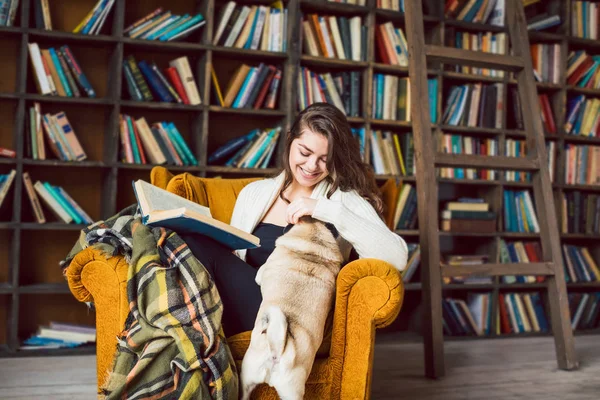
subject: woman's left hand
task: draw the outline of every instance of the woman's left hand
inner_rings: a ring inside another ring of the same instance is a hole
[[[308,215],[311,216],[317,204],[317,200],[312,198],[304,197],[299,197],[290,203],[287,208],[286,219],[287,224],[296,224],[302,216]]]

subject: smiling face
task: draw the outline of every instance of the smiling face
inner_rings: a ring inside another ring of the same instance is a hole
[[[327,164],[328,144],[328,139],[323,135],[313,132],[309,129],[305,128],[300,136],[293,140],[289,153],[289,166],[294,178],[295,183],[303,187],[312,188],[317,184],[328,176]]]

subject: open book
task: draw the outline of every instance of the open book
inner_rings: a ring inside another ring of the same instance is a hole
[[[142,215],[142,221],[145,225],[163,227],[179,232],[189,232],[201,234],[208,236],[233,250],[254,248],[260,246],[260,238],[213,218],[208,207],[200,205],[141,180],[133,181],[134,190]]]

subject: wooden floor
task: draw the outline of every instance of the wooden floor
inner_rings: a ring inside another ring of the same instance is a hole
[[[391,334],[377,340],[372,389],[372,399],[467,400],[532,399],[555,400],[596,400],[600,398],[600,336],[576,336],[576,345],[580,366],[580,370],[570,372],[557,370],[553,338],[532,338],[447,341],[445,347],[447,374],[445,378],[438,380],[430,380],[423,377],[423,348],[420,342],[398,343]],[[95,399],[96,387],[95,356],[78,356],[74,357],[24,358],[0,359],[0,400],[35,399],[56,400],[60,399],[77,400]]]

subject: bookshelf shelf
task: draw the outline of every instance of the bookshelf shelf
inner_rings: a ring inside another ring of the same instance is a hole
[[[17,224],[13,222],[0,222],[0,230],[4,230],[13,229],[17,226]]]
[[[9,357],[36,357],[52,355],[53,356],[65,356],[88,355],[92,355],[96,354],[96,345],[85,345],[87,346],[72,348],[57,349],[45,350],[15,350],[17,351],[7,350],[5,354],[0,352],[0,356]]]
[[[153,40],[148,40],[128,38],[122,38],[120,41],[129,49],[136,49],[156,51],[185,51],[190,55],[208,50],[208,47],[199,43],[177,42],[164,42]]]
[[[301,63],[303,66],[314,67],[318,67],[341,68],[357,70],[358,69],[363,69],[368,67],[368,62],[362,61],[354,61],[345,59],[329,58],[306,55],[301,55]]]
[[[502,32],[507,32],[506,28],[502,26],[498,26],[489,24],[477,23],[456,20],[444,18],[444,23],[446,27],[452,27],[465,30],[487,32],[497,33]]]
[[[569,44],[575,46],[588,48],[588,50],[593,52],[596,51],[600,50],[600,41],[591,39],[575,37],[576,36],[566,36],[566,38]]]
[[[55,160],[51,159],[43,160],[23,159],[23,165],[38,166],[69,167],[79,167],[83,168],[87,167],[104,168],[109,168],[104,162],[96,161],[67,161]]]
[[[188,105],[180,103],[175,103],[157,102],[159,101],[151,102],[144,101],[126,100],[120,100],[119,104],[124,107],[141,109],[156,110],[176,110],[196,112],[201,112],[207,107],[202,105]]]
[[[210,106],[209,109],[210,112],[229,114],[252,115],[268,116],[275,117],[279,117],[287,115],[285,112],[280,110],[262,109],[240,108],[231,108],[216,106]]]
[[[17,225],[23,230],[40,230],[63,231],[79,231],[87,226],[86,225],[80,224],[68,224],[57,222],[48,222],[43,224],[30,222],[32,223],[21,223]]]
[[[22,96],[25,100],[38,102],[43,103],[60,103],[67,104],[86,105],[105,106],[109,106],[114,104],[115,102],[107,98],[93,98],[81,97],[77,98],[73,97],[51,96],[44,96],[36,94],[28,93]]]
[[[370,11],[370,7],[344,3],[328,2],[320,0],[300,0],[300,7],[302,11],[307,12],[332,13],[340,15],[367,15]]]
[[[288,53],[256,50],[242,49],[230,47],[214,46],[209,46],[208,48],[213,51],[213,54],[234,57],[241,57],[245,59],[257,59],[266,62],[282,61],[288,59]]]
[[[67,283],[44,283],[42,284],[38,284],[19,286],[18,291],[24,294],[66,294],[71,293]]]
[[[457,80],[455,81],[478,82],[485,82],[500,83],[504,82],[504,78],[498,77],[471,74],[463,73],[449,71],[445,71],[441,74],[444,78],[452,81]]]
[[[275,168],[267,168],[263,169],[255,168],[237,168],[222,166],[208,166],[204,168],[206,172],[213,173],[243,174],[244,175],[270,175],[275,173],[279,170]]]
[[[13,158],[0,158],[0,164],[3,165],[13,165],[17,163],[17,160]]]
[[[600,185],[595,185],[589,184],[583,185],[585,184],[563,184],[561,189],[568,190],[573,190],[594,191],[599,191],[600,193]]]
[[[87,35],[71,33],[70,32],[54,31],[38,29],[33,29],[29,28],[22,31],[29,35],[29,42],[42,39],[55,39],[68,44],[74,43],[107,44],[114,44],[118,43],[119,39],[112,36],[104,35]]]

